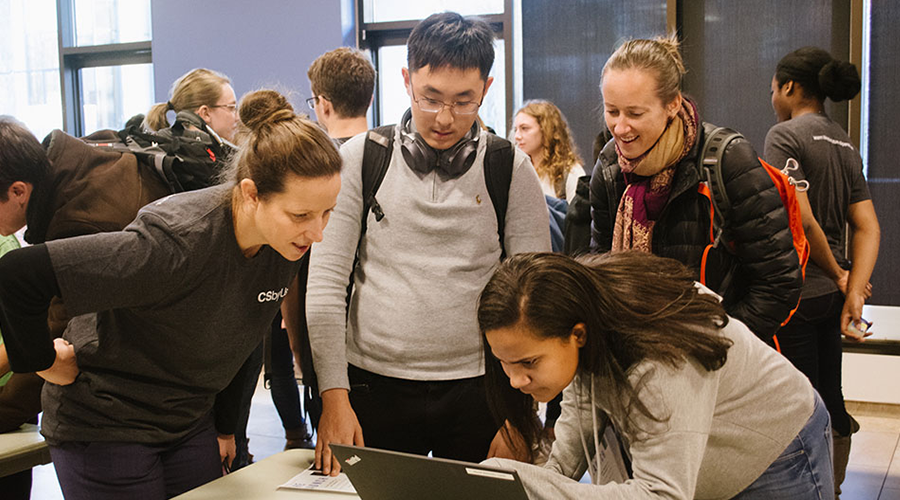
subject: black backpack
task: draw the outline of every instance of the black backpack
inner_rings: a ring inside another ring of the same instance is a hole
[[[228,157],[236,151],[232,145],[224,141],[197,116],[190,112],[181,111],[177,114],[175,122],[171,127],[155,132],[148,132],[133,124],[116,133],[119,141],[113,142],[92,140],[92,135],[84,138],[85,142],[95,146],[134,154],[139,162],[157,173],[168,186],[171,193],[176,193],[200,189],[214,185]],[[193,125],[197,130],[188,129],[187,125]]]

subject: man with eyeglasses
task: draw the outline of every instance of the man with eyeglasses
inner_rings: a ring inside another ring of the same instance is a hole
[[[469,461],[481,461],[501,438],[486,403],[482,341],[476,318],[477,299],[503,254],[550,250],[548,213],[538,178],[526,155],[515,149],[502,242],[498,235],[500,227],[486,184],[485,155],[488,141],[498,141],[476,125],[477,112],[493,80],[488,75],[494,59],[493,32],[486,22],[449,12],[430,16],[415,27],[408,40],[408,67],[402,71],[411,106],[387,140],[393,141],[389,166],[377,192],[377,204],[366,217],[366,232],[360,240],[363,211],[362,176],[366,135],[359,135],[343,145],[342,189],[323,242],[311,254],[306,309],[313,357],[324,405],[318,430],[316,465],[335,475],[341,466],[332,458],[329,443],[347,443]],[[347,306],[347,287],[352,275],[353,289]],[[358,244],[358,265],[353,267]]]
[[[347,47],[341,47],[320,55],[309,67],[308,72],[312,94],[306,101],[310,109],[314,111],[318,123],[324,127],[328,134],[339,146],[354,136],[368,129],[366,114],[372,102],[376,73],[369,59],[361,51]]]

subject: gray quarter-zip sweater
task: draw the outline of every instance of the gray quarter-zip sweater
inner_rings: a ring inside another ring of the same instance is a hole
[[[359,236],[362,207],[361,165],[366,134],[362,134],[345,143],[341,150],[344,161],[341,193],[322,240],[311,254],[306,307],[308,326],[320,391],[336,388],[348,388],[347,363],[389,377],[413,380],[451,380],[478,376],[484,373],[483,350],[476,317],[477,298],[499,263],[501,251],[496,215],[485,185],[483,162],[486,146],[483,130],[473,166],[459,178],[446,180],[435,172],[423,175],[408,168],[402,155],[399,134],[396,128],[391,163],[376,196],[385,216],[380,222],[369,213],[366,233],[359,250],[359,265],[355,272],[353,292],[347,314],[346,292]],[[506,217],[504,246],[508,255],[524,252],[550,250],[548,211],[536,172],[525,154],[516,149]]]
[[[815,395],[808,379],[780,354],[763,343],[742,323],[732,318],[721,333],[734,342],[723,368],[709,372],[692,358],[678,368],[656,362],[643,362],[629,372],[629,381],[634,385],[643,379],[644,385],[638,396],[655,416],[668,418],[660,424],[638,414],[635,421],[645,432],[629,443],[634,477],[622,484],[585,484],[577,482],[589,467],[594,478],[598,422],[605,421],[596,415],[610,410],[611,387],[598,377],[581,373],[564,391],[561,416],[555,426],[556,438],[549,459],[543,467],[502,459],[487,460],[488,465],[517,469],[531,500],[642,499],[725,499],[733,497],[757,479],[794,439],[813,413]],[[621,429],[622,416],[611,415],[612,421]]]

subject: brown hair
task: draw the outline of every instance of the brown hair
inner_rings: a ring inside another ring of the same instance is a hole
[[[528,100],[516,114],[524,113],[534,118],[540,128],[542,138],[541,143],[544,150],[544,160],[541,165],[535,167],[540,177],[548,178],[556,189],[558,197],[565,197],[565,184],[567,173],[573,164],[580,164],[582,161],[577,152],[568,123],[558,107],[546,100]]]
[[[152,106],[145,117],[144,126],[155,131],[171,126],[166,116],[170,103],[176,113],[183,110],[195,111],[203,105],[214,106],[222,95],[222,84],[230,84],[230,79],[224,75],[215,71],[203,68],[197,68],[185,74],[174,82],[170,91],[171,97],[168,102],[158,103]]]
[[[336,114],[347,119],[365,115],[372,100],[376,73],[372,64],[366,56],[358,50],[347,47],[341,47],[319,56],[311,65],[308,70],[308,77],[310,81],[313,97],[324,96],[333,104]]]
[[[620,70],[635,69],[654,72],[657,80],[657,95],[664,104],[668,104],[681,93],[683,76],[687,73],[679,49],[679,43],[675,34],[666,37],[657,37],[653,39],[634,39],[623,42],[610,57],[605,64],[601,74],[602,80],[609,70]]]
[[[632,414],[634,410],[653,420],[665,420],[652,414],[638,397],[643,384],[631,385],[628,371],[643,361],[653,360],[678,368],[689,356],[712,372],[724,365],[731,342],[717,333],[729,320],[717,298],[698,292],[691,272],[679,262],[641,252],[619,252],[602,255],[591,255],[577,259],[555,253],[518,254],[503,262],[485,287],[479,299],[478,319],[484,342],[489,402],[496,417],[502,421],[508,419],[532,447],[537,441],[534,412],[527,412],[533,403],[531,397],[511,388],[499,362],[493,355],[484,333],[524,322],[535,335],[547,338],[569,338],[575,324],[584,323],[587,332],[585,345],[579,350],[578,374],[601,377],[615,392],[610,413],[621,418],[624,428],[619,430],[633,440],[637,431]]]
[[[51,209],[52,201],[50,197],[52,186],[50,175],[51,166],[44,149],[41,144],[23,123],[10,116],[0,115],[0,201],[4,202],[8,201],[8,193],[12,184],[18,181],[32,184],[32,191],[26,209],[27,230],[24,237],[28,243],[35,244],[44,242],[50,219],[46,212]]]
[[[238,152],[235,156],[230,169],[224,174],[227,179],[236,184],[246,178],[253,181],[261,198],[283,191],[287,175],[295,175],[306,178],[328,177],[341,172],[342,160],[334,144],[321,128],[303,116],[295,114],[291,105],[284,96],[273,90],[257,90],[243,96],[238,110],[244,129]]]

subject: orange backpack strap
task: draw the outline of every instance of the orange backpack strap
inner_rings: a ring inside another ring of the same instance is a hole
[[[706,274],[707,261],[709,253],[714,246],[716,241],[715,230],[715,205],[712,200],[709,187],[705,182],[701,182],[698,186],[698,192],[710,201],[710,242],[706,247],[702,255],[700,266],[700,284],[707,285]]]

